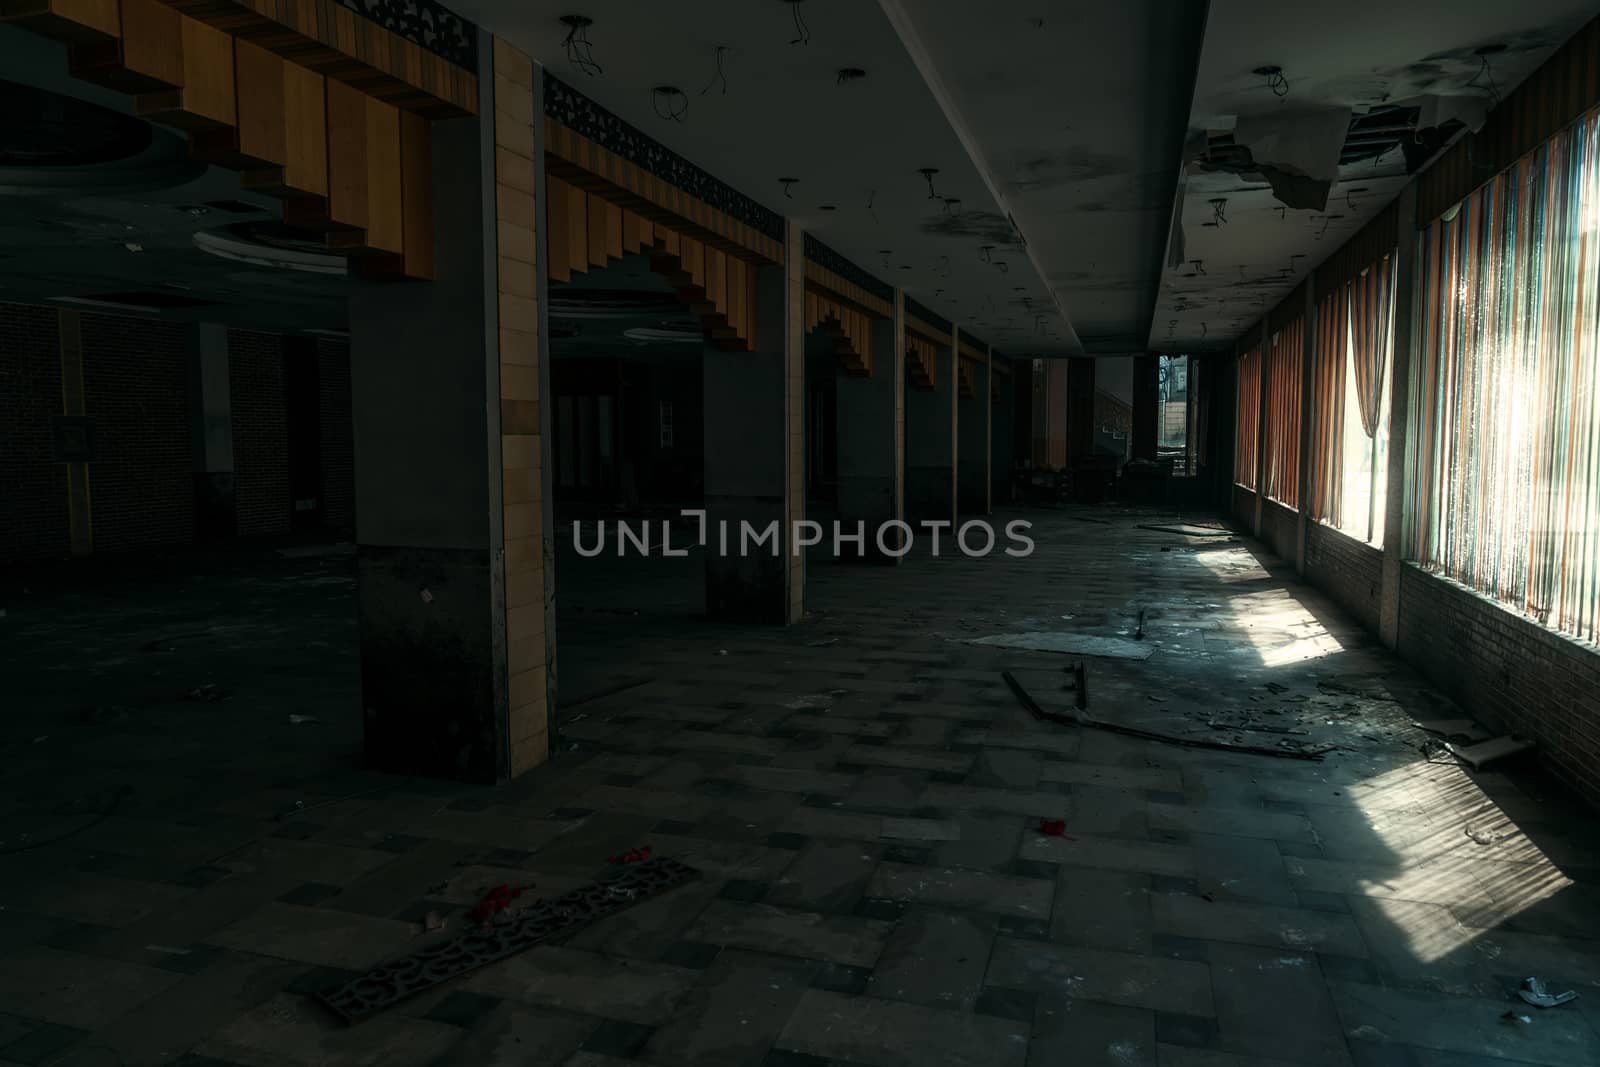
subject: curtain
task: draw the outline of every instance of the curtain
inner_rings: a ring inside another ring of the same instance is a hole
[[[1262,349],[1258,343],[1238,358],[1237,366],[1236,466],[1235,481],[1253,492],[1257,491],[1257,465]]]
[[[1299,508],[1300,409],[1303,348],[1303,320],[1297,318],[1270,336],[1267,374],[1268,428],[1265,454],[1265,491],[1268,497],[1290,508]]]
[[[1317,316],[1318,336],[1314,354],[1312,390],[1311,476],[1308,517],[1335,526],[1339,525],[1344,450],[1343,441],[1345,374],[1349,328],[1349,285],[1340,285],[1322,300]]]
[[[1362,426],[1368,438],[1375,436],[1393,340],[1394,276],[1392,256],[1386,256],[1365,271],[1349,287],[1351,354]]]
[[[1409,490],[1406,546],[1410,557],[1571,635],[1594,642],[1600,634],[1600,265],[1600,139],[1595,111],[1514,164],[1426,230],[1420,239],[1421,297],[1418,349],[1411,375],[1415,432],[1408,445]]]

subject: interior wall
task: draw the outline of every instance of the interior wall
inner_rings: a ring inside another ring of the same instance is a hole
[[[144,317],[84,313],[81,322],[85,407],[93,421],[95,458],[88,466],[93,552],[126,552],[189,545],[196,541],[194,454],[184,325]],[[52,421],[63,412],[58,309],[52,306],[0,304],[0,563],[65,558],[70,552],[65,465],[56,461],[52,444]],[[229,377],[239,536],[279,536],[289,532],[292,520],[287,460],[282,335],[230,329]],[[345,532],[354,525],[348,348],[342,342],[322,338],[317,345],[325,529]]]

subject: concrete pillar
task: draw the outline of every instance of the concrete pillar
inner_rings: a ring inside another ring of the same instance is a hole
[[[908,510],[914,521],[935,520],[956,521],[956,471],[957,417],[956,350],[953,344],[941,344],[935,348],[934,388],[909,390],[906,402],[906,492]]]
[[[1252,535],[1259,539],[1263,528],[1265,471],[1267,467],[1266,448],[1269,404],[1268,395],[1271,362],[1269,356],[1272,340],[1270,313],[1260,324],[1260,354],[1258,362],[1258,400],[1257,409],[1252,415],[1257,424],[1256,447],[1256,468],[1254,474],[1254,511],[1252,523]]]
[[[1065,449],[1065,465],[1069,470],[1081,459],[1092,455],[1094,451],[1095,431],[1096,360],[1091,357],[1065,359],[1065,411],[1059,415],[1052,410],[1049,415],[1054,425],[1056,419],[1064,419]],[[1045,363],[1050,372],[1059,373],[1062,365],[1056,361],[1046,359]],[[1056,390],[1052,389],[1047,392],[1047,403],[1053,407],[1058,402]]]
[[[1381,642],[1391,650],[1398,647],[1401,573],[1404,562],[1405,527],[1411,520],[1406,507],[1409,500],[1407,455],[1409,435],[1410,368],[1418,332],[1416,325],[1416,187],[1413,182],[1402,189],[1397,203],[1398,233],[1395,267],[1394,343],[1390,376],[1390,429],[1380,597],[1379,633]]]
[[[369,763],[382,770],[485,782],[505,780],[546,760],[550,748],[546,653],[544,471],[540,410],[549,375],[538,336],[533,125],[535,68],[524,55],[482,35],[478,115],[432,123],[436,280],[424,283],[354,283],[349,306],[357,510],[357,553],[365,743]]]
[[[728,352],[707,345],[703,360],[707,612],[712,619],[782,625],[800,620],[804,609],[804,548],[796,544],[795,525],[804,519],[805,463],[804,392],[803,235],[795,223],[786,224],[785,263],[760,269],[755,290],[757,333],[754,352]]]
[[[187,326],[185,340],[188,378],[197,540],[204,542],[228,540],[236,535],[236,503],[227,328],[220,324],[198,323]]]
[[[877,550],[877,530],[882,523],[904,519],[904,439],[905,383],[903,335],[904,297],[897,290],[893,317],[872,323],[874,363],[870,376],[863,377],[840,374],[837,381],[838,517],[847,534],[853,532],[857,523],[863,523],[866,537],[862,548],[844,544],[838,558],[846,562],[862,560],[896,564],[901,557]],[[899,542],[885,541],[892,550]]]
[[[1132,459],[1156,460],[1158,453],[1158,439],[1161,414],[1158,410],[1159,396],[1159,355],[1146,354],[1133,357],[1132,418]]]
[[[1021,373],[1021,368],[1011,368],[1011,374],[995,374],[994,383],[999,395],[992,403],[991,420],[991,508],[996,501],[1004,504],[1011,503],[1012,468],[1015,457],[1017,378]],[[995,357],[991,351],[991,368]]]
[[[1304,283],[1304,305],[1302,327],[1302,350],[1299,451],[1300,463],[1296,476],[1298,480],[1298,498],[1296,545],[1294,562],[1297,574],[1305,576],[1309,501],[1311,480],[1312,422],[1312,390],[1318,332],[1316,325],[1315,270],[1309,272]]]
[[[989,511],[988,488],[988,436],[990,429],[986,366],[978,366],[967,360],[965,369],[974,376],[974,388],[972,397],[961,396],[958,400],[958,459],[957,500],[959,513],[965,515],[987,515]]]

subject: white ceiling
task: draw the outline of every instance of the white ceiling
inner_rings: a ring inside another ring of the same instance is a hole
[[[458,0],[451,6],[527,51],[565,82],[746,195],[793,219],[853,262],[1010,354],[1060,351],[1070,343],[1070,331],[987,186],[885,14],[864,0],[808,0],[798,5],[810,32],[810,44],[794,44],[793,5],[772,0],[702,0],[693,4],[666,4],[656,0]],[[561,49],[566,30],[558,18],[574,12],[596,20],[588,35],[602,74],[590,78],[572,67]],[[651,89],[661,85],[676,85],[690,97],[684,122],[657,116]],[[712,87],[717,45],[728,47],[723,63],[728,91]],[[848,66],[866,70],[865,79],[837,85],[837,71]],[[932,200],[919,168],[938,168]],[[981,262],[979,248],[994,244],[989,260],[1005,260],[1005,269]],[[779,177],[799,178],[786,199]],[[947,207],[941,198],[959,198],[959,208]]]
[[[1170,221],[1206,3],[1133,0],[1099,4],[1044,4],[1019,0],[881,0],[953,124],[1028,240],[1028,252],[1068,316],[1077,338],[1069,353],[1131,353],[1145,350]]]
[[[1503,97],[1597,12],[1593,3],[1570,0],[1345,0],[1334,6],[1319,0],[1212,0],[1190,121],[1191,134],[1232,129],[1237,120],[1345,107],[1361,115],[1375,106],[1413,100],[1423,95],[1485,102],[1489,97],[1477,47],[1501,43],[1507,48],[1489,57],[1492,81]],[[1224,349],[1278,303],[1300,280],[1397,195],[1408,179],[1399,151],[1382,158],[1342,167],[1325,211],[1286,209],[1255,176],[1188,172],[1183,203],[1183,266],[1166,271],[1149,337],[1152,350],[1179,352]],[[1287,95],[1277,96],[1253,70],[1266,65],[1279,65],[1288,81]],[[1217,226],[1212,200],[1226,197],[1225,222]]]

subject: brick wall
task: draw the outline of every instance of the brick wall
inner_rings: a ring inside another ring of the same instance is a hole
[[[1525,735],[1538,742],[1542,760],[1558,778],[1592,803],[1600,806],[1600,716],[1595,709],[1600,686],[1600,651],[1553,632],[1456,583],[1407,564],[1402,569],[1397,652],[1484,725]]]
[[[1261,539],[1270,549],[1284,560],[1293,564],[1297,557],[1298,517],[1296,512],[1268,499],[1263,502]]]
[[[1232,515],[1240,525],[1242,530],[1247,533],[1251,531],[1254,521],[1255,493],[1235,483],[1232,487]]]
[[[1306,580],[1324,592],[1374,634],[1378,633],[1380,624],[1382,573],[1382,552],[1320,523],[1308,523],[1306,553]]]
[[[81,323],[86,413],[95,419],[96,460],[88,467],[94,551],[109,552],[192,542],[195,531],[192,445],[188,403],[188,378],[183,335],[179,326],[155,320],[85,314]]]
[[[56,311],[52,308],[0,303],[0,562],[67,556],[69,551],[66,468],[52,459],[51,419],[63,412]]]
[[[240,536],[267,536],[287,533],[291,525],[291,506],[287,462],[288,437],[282,339],[280,335],[238,330],[228,330],[230,400],[235,470],[237,531]]]
[[[325,523],[329,530],[353,533],[355,522],[354,510],[353,435],[349,344],[323,339],[318,344],[322,493]]]

